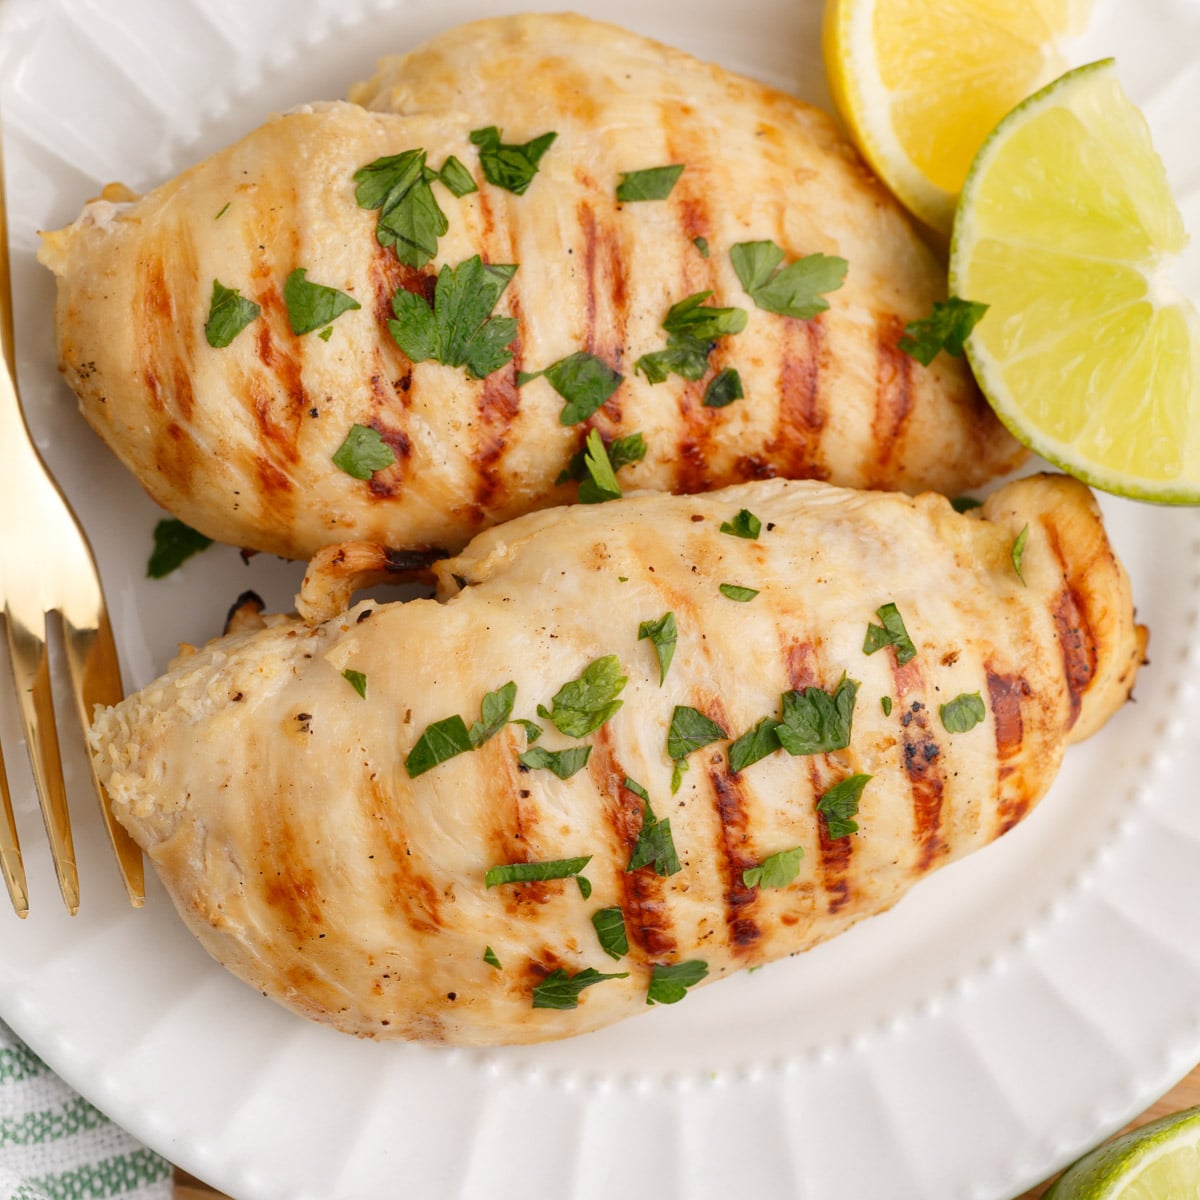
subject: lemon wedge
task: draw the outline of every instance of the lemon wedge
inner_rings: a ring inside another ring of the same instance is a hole
[[[1065,69],[1056,46],[1084,26],[1091,0],[827,0],[824,12],[823,52],[833,100],[864,157],[897,197],[916,216],[939,231],[949,232],[959,191],[980,143],[1014,105]]]

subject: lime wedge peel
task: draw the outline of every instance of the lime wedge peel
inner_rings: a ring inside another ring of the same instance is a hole
[[[980,149],[961,193],[951,246],[950,294],[990,305],[966,344],[977,380],[1000,419],[1018,439],[1056,466],[1105,491],[1160,503],[1200,503],[1200,315],[1171,285],[1165,272],[1188,239],[1144,117],[1121,90],[1110,58],[1069,72],[1028,98],[1003,119]]]

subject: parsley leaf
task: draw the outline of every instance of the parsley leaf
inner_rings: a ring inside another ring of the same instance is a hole
[[[688,771],[688,765],[685,759],[679,759],[674,761],[670,786],[670,791],[673,796],[677,793],[682,783],[683,775]]]
[[[448,231],[449,223],[431,190],[424,149],[415,149],[378,159],[357,170],[353,178],[356,185],[356,203],[364,209],[380,209],[375,236],[380,245],[394,247],[399,261],[413,268],[422,268],[437,252],[438,239]]]
[[[655,816],[648,798],[643,801],[643,823],[626,869],[627,874],[648,865],[652,866],[656,874],[662,877],[673,875],[682,869],[676,852],[670,826],[670,819],[660,820]]]
[[[453,267],[444,264],[438,276],[433,307],[424,297],[400,288],[391,299],[395,319],[387,322],[389,333],[414,364],[431,359],[449,366],[465,366],[467,375],[481,379],[508,363],[513,355],[507,348],[517,333],[517,319],[492,315],[492,310],[517,269],[517,265],[483,264],[478,254]]]
[[[786,887],[797,877],[804,852],[803,847],[799,846],[781,851],[766,857],[758,867],[744,869],[742,879],[745,887],[778,888]]]
[[[851,741],[852,720],[859,684],[844,677],[832,694],[816,687],[809,687],[801,691],[790,691],[783,694],[781,720],[777,732],[780,743],[792,756],[831,752],[847,747]]]
[[[938,708],[943,726],[950,733],[965,733],[986,719],[986,710],[980,692],[970,694],[961,694]]]
[[[720,593],[731,600],[744,603],[752,600],[759,594],[759,590],[730,583],[723,583],[719,585]]]
[[[964,513],[972,509],[982,507],[982,501],[969,496],[959,496],[951,499],[950,502],[953,509],[960,514]]]
[[[929,365],[941,350],[955,357],[963,357],[965,340],[990,306],[986,304],[968,301],[951,296],[946,302],[934,302],[929,316],[906,324],[903,335],[898,342],[898,348],[925,366]]]
[[[893,706],[893,702],[890,696],[882,696],[880,700],[881,708],[884,716],[890,716]]]
[[[522,196],[536,175],[541,158],[557,137],[557,132],[548,132],[524,144],[506,144],[501,141],[502,131],[493,126],[472,131],[469,136],[470,141],[479,148],[481,167],[488,182]]]
[[[561,359],[540,371],[519,373],[518,386],[541,376],[545,377],[552,387],[566,402],[559,418],[561,425],[570,426],[585,420],[602,406],[622,382],[624,377],[593,353],[580,350]]]
[[[584,450],[584,465],[589,477],[581,481],[577,498],[580,503],[601,503],[622,497],[622,490],[616,479],[615,470],[610,460],[599,431],[594,428],[589,431]]]
[[[485,888],[514,883],[537,882],[574,877],[584,870],[591,859],[589,855],[564,859],[514,863],[498,865],[488,869],[485,876]]]
[[[672,306],[662,324],[669,336],[666,349],[644,355],[635,362],[635,371],[643,374],[651,384],[663,382],[671,372],[691,381],[698,381],[708,369],[708,356],[717,337],[740,333],[745,328],[747,313],[741,308],[707,306],[703,303],[714,294],[710,290],[692,294]]]
[[[451,155],[446,160],[437,175],[437,177],[457,199],[478,191],[478,187],[471,173],[455,156]]]
[[[693,237],[693,243],[702,257],[707,259],[709,256],[709,247],[707,239],[702,236]]]
[[[482,960],[498,970],[503,968],[500,961],[490,945],[485,948]]]
[[[473,748],[467,728],[461,716],[455,715],[429,724],[405,759],[405,767],[409,778],[415,778],[443,762]]]
[[[785,252],[771,240],[735,244],[730,253],[731,261],[742,285],[760,309],[799,319],[810,319],[830,307],[822,295],[841,288],[848,266],[846,259],[818,253],[802,257],[780,269]]]
[[[717,723],[693,707],[678,705],[674,709],[668,732],[667,743],[668,756],[674,761],[683,760],[692,752],[726,736],[726,731]]]
[[[863,774],[856,774],[841,781],[826,791],[820,798],[816,810],[824,816],[828,835],[832,839],[844,837],[858,831],[858,825],[852,818],[857,815],[859,799],[866,784],[873,776]]]
[[[592,916],[591,920],[602,948],[611,958],[618,959],[628,953],[629,945],[623,912],[619,904],[597,910]]]
[[[749,510],[742,508],[731,521],[723,522],[719,528],[719,532],[746,539],[753,540],[758,538],[761,532],[761,520]]]
[[[375,428],[353,424],[346,438],[332,457],[333,463],[344,472],[359,480],[369,480],[375,471],[382,470],[394,463],[395,455]]]
[[[507,724],[511,715],[517,690],[516,682],[510,681],[499,689],[486,693],[481,703],[481,719],[471,725],[468,732],[472,748],[477,748],[488,740]]]
[[[713,376],[706,388],[702,403],[704,407],[722,408],[737,400],[743,398],[744,393],[739,373],[735,368],[725,367]]]
[[[678,638],[677,627],[673,612],[668,612],[656,621],[650,620],[641,622],[638,631],[638,640],[649,639],[656,652],[660,668],[660,687],[663,684],[674,654]]]
[[[351,669],[347,669],[342,672],[343,677],[354,689],[359,694],[361,698],[366,699],[367,687],[367,676],[363,673]]]
[[[642,460],[645,456],[647,449],[644,437],[639,431],[629,435],[615,438],[605,448],[610,467],[614,474],[623,467]],[[594,481],[594,474],[590,472],[587,462],[587,447],[585,442],[585,447],[574,454],[569,461],[567,467],[560,473],[555,482],[561,484],[574,480],[582,482],[591,477]]]
[[[875,610],[883,626],[869,624],[863,647],[863,653],[870,655],[890,644],[896,648],[896,660],[898,665],[904,665],[916,655],[916,649],[908,634],[902,618],[895,604],[890,602]]]
[[[619,659],[613,654],[593,661],[578,678],[563,685],[553,698],[550,711],[538,705],[538,714],[551,721],[560,732],[570,737],[583,737],[592,732],[609,720],[623,704],[617,697],[628,680],[622,673]]]
[[[622,786],[637,796],[645,802],[649,802],[649,795],[646,789],[640,783],[625,775]]]
[[[781,744],[777,733],[780,723],[775,718],[768,716],[763,718],[753,727],[734,741],[729,748],[729,764],[731,772],[737,773],[781,748]]]
[[[533,745],[540,737],[544,731],[541,726],[530,720],[521,718],[517,718],[512,721],[512,723],[519,725],[524,729],[528,744]]]
[[[244,328],[259,316],[261,310],[258,304],[242,297],[238,289],[229,289],[214,278],[209,313],[205,326],[205,334],[208,344],[214,348],[226,348]]]
[[[540,747],[533,747],[518,755],[518,764],[528,769],[546,769],[562,780],[568,779],[585,767],[591,752],[591,746],[578,746],[556,751],[550,751]]]
[[[297,268],[290,273],[286,279],[283,293],[292,332],[298,336],[326,326],[344,312],[361,308],[360,303],[349,295],[334,288],[308,282],[306,268]]]
[[[635,363],[635,373],[643,374],[650,384],[662,383],[673,373],[691,381],[700,380],[709,368],[708,357],[710,349],[709,344],[673,335],[668,340],[668,345],[666,349],[642,355]]]
[[[184,561],[213,544],[213,540],[174,518],[158,520],[153,532],[153,549],[147,564],[147,577],[154,579],[163,578],[181,566]]]
[[[617,202],[652,201],[667,199],[684,168],[685,164],[674,164],[630,172],[621,172],[621,178],[616,189]]]
[[[697,984],[708,975],[708,964],[702,960],[689,960],[676,964],[669,965],[657,964],[653,965],[647,996],[647,1005],[658,1003],[669,1004],[675,1003],[684,998],[689,988]]]
[[[1026,524],[1015,539],[1011,548],[1010,556],[1015,571],[1022,584],[1027,586],[1022,571],[1022,561],[1029,530],[1028,524]]]
[[[586,988],[606,980],[628,978],[628,972],[606,974],[589,967],[569,976],[564,968],[557,968],[533,989],[533,1007],[558,1010],[572,1010],[578,1007],[580,993]]]

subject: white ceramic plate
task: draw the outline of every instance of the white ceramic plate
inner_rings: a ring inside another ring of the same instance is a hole
[[[84,907],[73,921],[60,911],[23,763],[9,755],[34,901],[26,924],[0,910],[0,1014],[83,1093],[163,1154],[243,1200],[366,1200],[402,1192],[431,1197],[706,1198],[731,1194],[816,1200],[1001,1199],[1038,1180],[1152,1100],[1200,1059],[1200,822],[1196,684],[1200,677],[1200,522],[1196,513],[1104,502],[1113,537],[1131,571],[1153,652],[1136,697],[1097,740],[1074,751],[1047,801],[1007,838],[922,884],[894,910],[807,955],[699,992],[680,1005],[565,1044],[485,1052],[362,1043],[295,1018],[225,974],[191,941],[156,884],[142,913],[126,908],[93,812],[77,806]],[[382,53],[399,51],[456,22],[492,11],[485,0],[2,0],[0,45],[21,380],[39,444],[85,520],[102,564],[129,685],[141,686],[161,671],[177,640],[201,641],[217,630],[232,596],[253,585],[272,607],[289,607],[298,567],[215,547],[160,584],[142,578],[156,511],[84,426],[53,365],[51,277],[34,263],[35,229],[65,224],[104,180],[151,186],[295,102],[340,95]],[[1194,152],[1194,114],[1200,106],[1200,1],[1101,2],[1076,62],[1116,52],[1127,89],[1146,109],[1192,230],[1200,229],[1200,156]],[[595,0],[580,6],[825,103],[817,0]],[[7,684],[0,691],[4,744],[17,742]],[[87,794],[79,757],[68,762],[74,793]],[[1192,258],[1181,282],[1200,297],[1200,271]]]

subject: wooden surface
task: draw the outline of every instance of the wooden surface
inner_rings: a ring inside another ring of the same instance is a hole
[[[1200,1066],[1151,1107],[1128,1125],[1126,1129],[1134,1128],[1162,1116],[1195,1106],[1200,1105]],[[199,1181],[177,1169],[175,1177],[174,1200],[230,1200]],[[1043,1194],[1053,1180],[1049,1180],[1016,1198],[1016,1200],[1035,1200]],[[337,1200],[336,1196],[328,1200]]]

